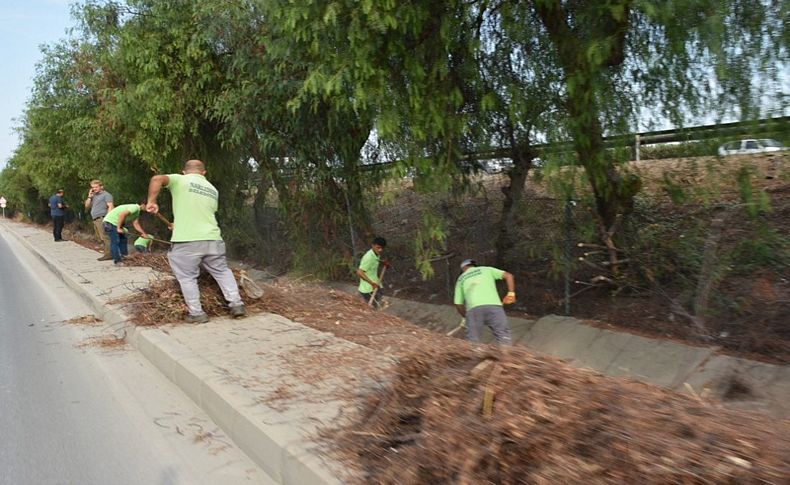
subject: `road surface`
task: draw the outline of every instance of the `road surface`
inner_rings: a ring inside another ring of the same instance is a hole
[[[272,481],[244,455],[200,409],[132,348],[105,348],[95,345],[95,337],[102,335],[99,327],[65,323],[67,319],[92,313],[84,303],[11,236],[0,233],[0,485],[95,484],[195,485],[200,484],[268,484]]]

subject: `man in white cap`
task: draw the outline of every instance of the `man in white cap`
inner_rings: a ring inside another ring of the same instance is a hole
[[[466,259],[461,264],[462,273],[458,278],[456,283],[454,301],[457,311],[466,319],[467,339],[476,342],[480,342],[480,332],[483,325],[487,325],[491,330],[497,343],[501,345],[508,345],[512,344],[511,331],[502,305],[514,304],[516,300],[515,289],[515,280],[513,275],[505,271],[492,267],[478,266],[476,261],[472,259]],[[496,285],[496,280],[506,280],[508,292],[506,296],[500,300]]]

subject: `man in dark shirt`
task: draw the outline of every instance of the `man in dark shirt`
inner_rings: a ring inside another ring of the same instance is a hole
[[[67,207],[64,197],[64,189],[59,189],[49,200],[50,211],[53,221],[53,234],[55,242],[63,241],[62,236],[62,232],[65,220],[65,211]]]

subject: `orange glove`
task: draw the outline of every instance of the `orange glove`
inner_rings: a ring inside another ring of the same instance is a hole
[[[506,296],[502,299],[502,303],[506,305],[508,305],[512,304],[516,302],[516,297],[515,292],[508,292]]]

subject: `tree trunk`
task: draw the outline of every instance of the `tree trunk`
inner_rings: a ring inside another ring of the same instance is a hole
[[[524,188],[535,155],[528,142],[522,145],[512,147],[512,154],[513,166],[507,173],[510,184],[501,188],[504,198],[498,228],[497,238],[495,244],[496,255],[495,260],[496,264],[499,268],[506,266],[506,255],[514,246],[512,231],[513,225],[513,217],[516,209],[523,198]]]
[[[634,196],[640,189],[639,179],[634,176],[625,179],[618,173],[613,159],[607,156],[603,139],[603,132],[600,121],[600,111],[597,98],[596,79],[606,75],[604,71],[621,65],[624,59],[624,44],[629,22],[628,12],[631,8],[631,0],[622,0],[618,3],[626,14],[615,17],[598,19],[597,25],[581,27],[573,25],[572,13],[561,0],[545,0],[536,4],[536,12],[556,49],[566,77],[567,95],[567,107],[570,117],[570,127],[579,161],[585,168],[594,195],[596,207],[604,231],[609,232],[615,227],[619,216],[631,210]],[[588,46],[598,46],[609,45],[606,55],[596,61],[588,56]]]

